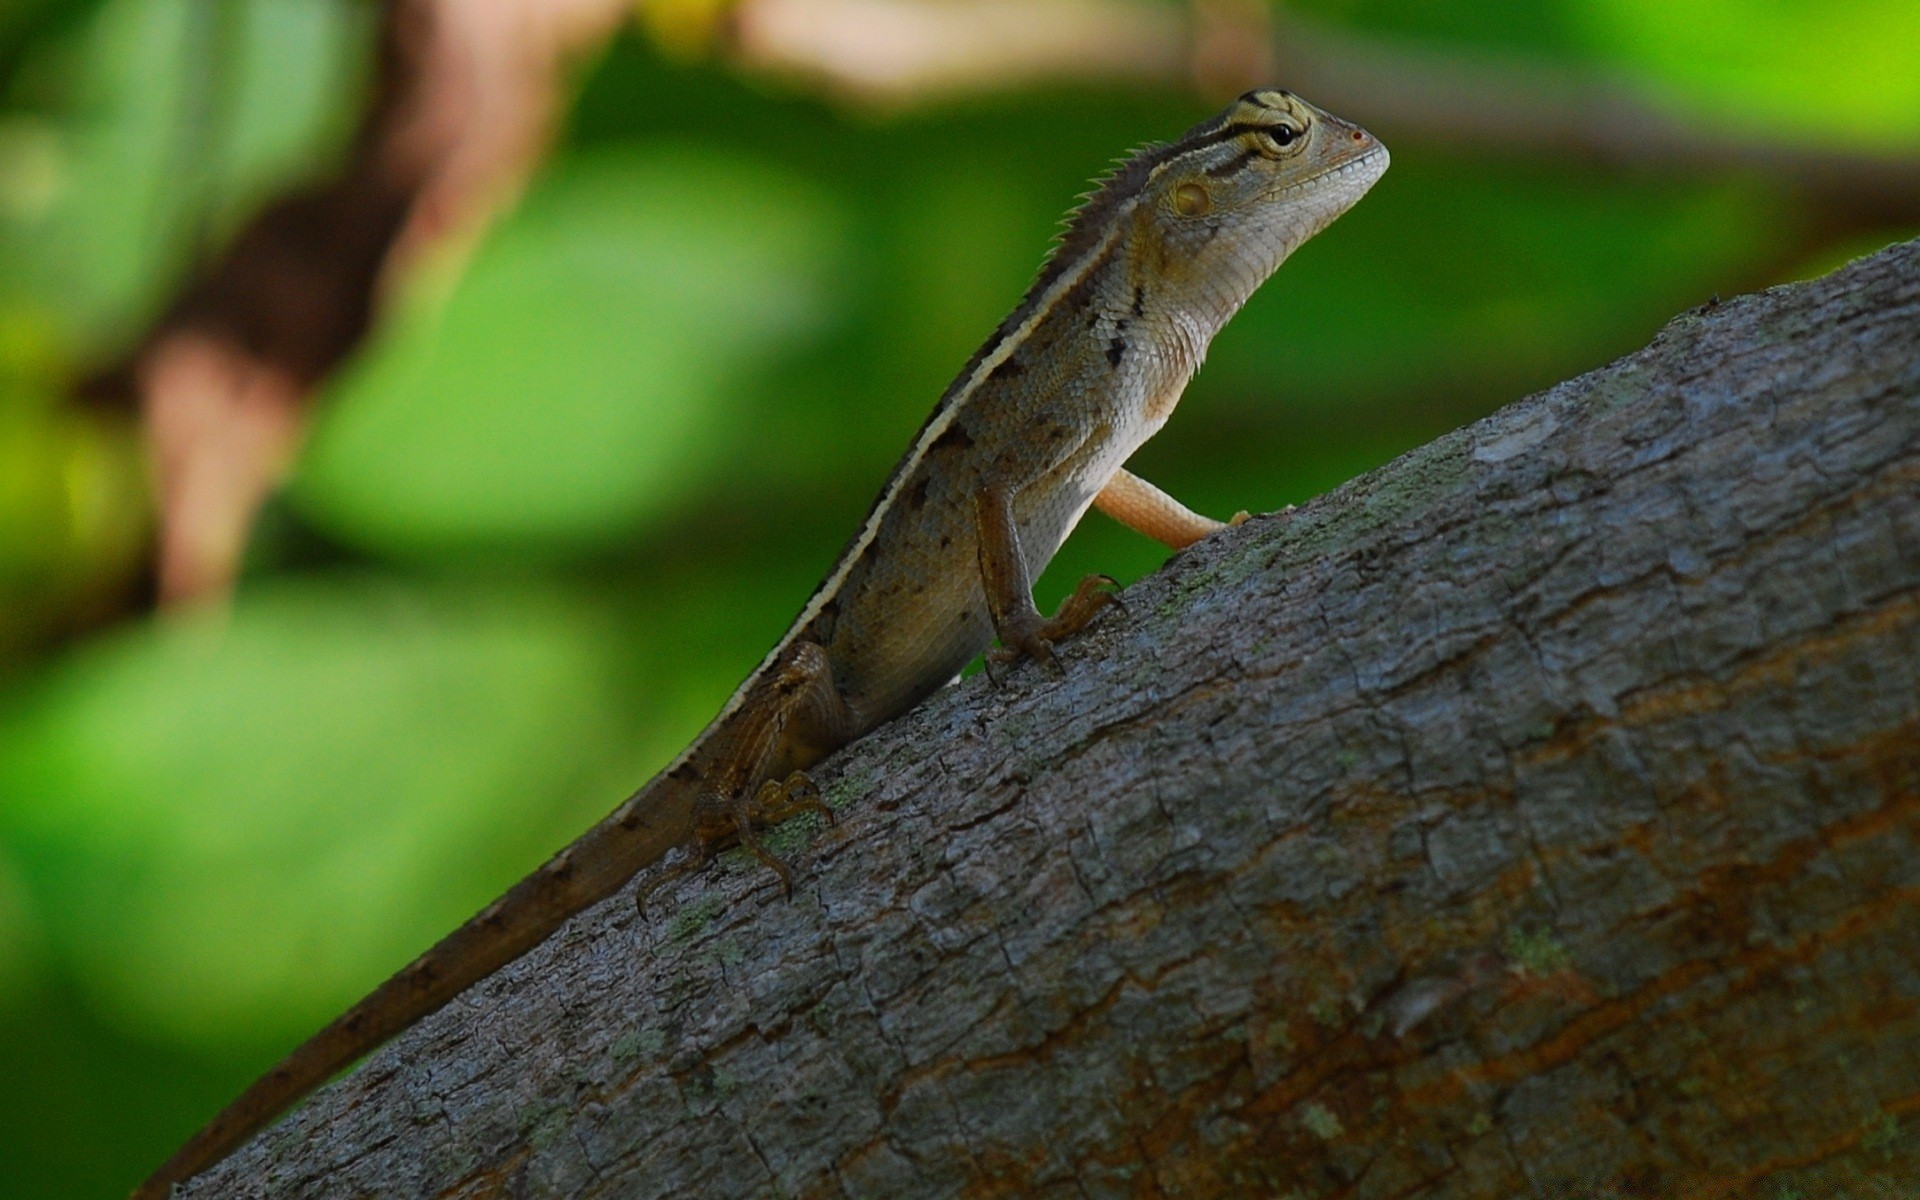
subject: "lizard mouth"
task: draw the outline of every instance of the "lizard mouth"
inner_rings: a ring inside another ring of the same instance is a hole
[[[1390,162],[1390,156],[1385,146],[1375,141],[1369,148],[1348,158],[1333,163],[1305,178],[1291,181],[1267,195],[1269,201],[1279,200],[1288,196],[1324,188],[1329,182],[1337,182],[1349,177],[1364,176],[1364,181],[1359,181],[1352,198],[1356,201],[1385,171]]]
[[[1390,156],[1385,146],[1376,141],[1369,147],[1352,157],[1337,161],[1308,177],[1290,184],[1286,191],[1307,188],[1330,177],[1345,175],[1368,169],[1375,178],[1384,172],[1390,161]]]

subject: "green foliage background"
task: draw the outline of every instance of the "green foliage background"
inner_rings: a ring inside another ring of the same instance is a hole
[[[272,1059],[603,813],[695,732],[800,606],[947,379],[1020,294],[1071,199],[1122,149],[1177,132],[1209,110],[1186,93],[1051,87],[882,117],[660,54],[631,34],[582,72],[560,150],[458,277],[417,277],[371,345],[334,384],[294,482],[265,515],[231,618],[167,616],[64,638],[123,588],[148,536],[146,485],[134,431],[68,399],[74,381],[120,348],[178,283],[182,267],[287,181],[325,171],[358,114],[373,10],[353,0],[0,0],[0,732],[0,1197],[117,1195]],[[1204,511],[1266,510],[1301,500],[1500,404],[1632,349],[1684,306],[1823,269],[1900,231],[1837,246],[1809,234],[1819,219],[1755,178],[1680,179],[1394,143],[1395,167],[1363,205],[1296,257],[1226,332],[1170,428],[1139,457],[1140,471]],[[1298,8],[1364,33],[1621,69],[1683,107],[1786,142],[1920,150],[1920,11],[1911,0],[1503,0],[1317,0]],[[1137,578],[1163,561],[1161,550],[1093,516],[1041,585],[1043,605],[1086,569]]]

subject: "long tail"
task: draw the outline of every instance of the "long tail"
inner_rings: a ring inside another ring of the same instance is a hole
[[[662,773],[586,833],[288,1055],[209,1122],[131,1194],[135,1200],[164,1200],[174,1183],[183,1182],[217,1162],[318,1087],[375,1048],[543,940],[571,916],[612,893],[643,868],[655,862],[691,836],[694,787]]]

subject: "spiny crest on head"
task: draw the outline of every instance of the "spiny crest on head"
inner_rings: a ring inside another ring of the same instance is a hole
[[[1038,275],[1027,295],[1028,301],[1039,295],[1074,261],[1100,239],[1104,218],[1126,198],[1136,193],[1153,171],[1195,141],[1227,126],[1248,107],[1265,110],[1271,107],[1268,98],[1278,94],[1268,91],[1248,93],[1224,111],[1188,130],[1181,138],[1172,142],[1148,142],[1115,161],[1105,174],[1096,179],[1091,190],[1078,197],[1079,203],[1067,214]]]
[[[1107,168],[1092,180],[1089,188],[1075,197],[1075,204],[1060,220],[1050,245],[1047,261],[1051,261],[1100,196],[1111,188],[1130,165],[1143,158],[1152,155],[1158,156],[1169,148],[1166,142],[1148,141],[1111,160]]]

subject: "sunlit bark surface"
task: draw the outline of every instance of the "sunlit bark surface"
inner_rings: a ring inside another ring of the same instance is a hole
[[[1895,1196],[1920,1175],[1920,253],[1913,242],[1819,280],[1685,314],[1638,354],[1507,408],[1293,512],[1215,535],[1139,586],[1063,655],[1064,676],[1025,666],[998,688],[976,677],[838,756],[820,776],[842,813],[838,829],[780,831],[800,884],[789,903],[768,871],[737,860],[660,893],[644,920],[623,895],[398,1041],[189,1191],[192,1196],[1039,1196],[1092,1197]]]

